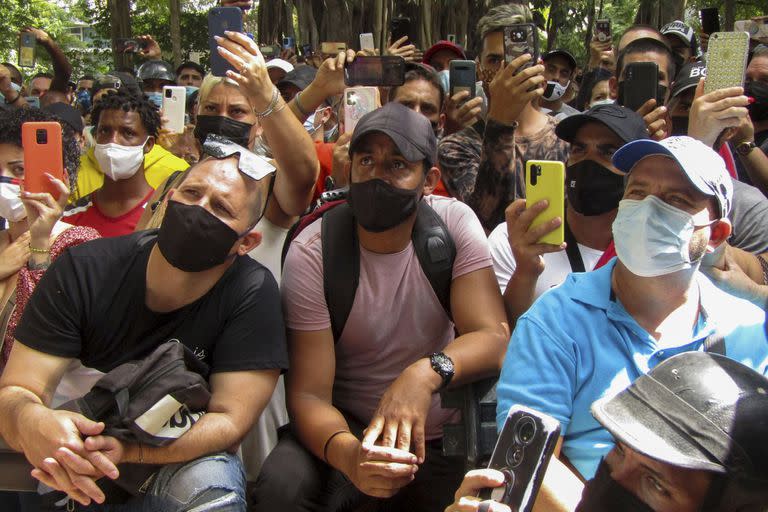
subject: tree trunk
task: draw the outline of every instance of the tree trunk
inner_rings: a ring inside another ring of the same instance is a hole
[[[735,0],[725,0],[724,5],[725,25],[720,30],[727,31],[733,31],[734,27],[735,19],[735,4],[736,4]]]
[[[120,38],[131,38],[130,9],[130,0],[106,0],[110,15],[110,27],[115,69],[132,65],[130,54],[116,52],[116,41]]]
[[[589,48],[593,37],[593,31],[596,17],[595,8],[595,0],[589,0],[588,8],[587,27],[585,34],[584,44],[585,48]],[[602,11],[602,0],[601,1],[601,13]]]
[[[182,62],[181,33],[181,29],[180,25],[181,21],[181,0],[169,0],[170,14],[170,31],[172,46],[172,58],[174,67],[178,67]]]

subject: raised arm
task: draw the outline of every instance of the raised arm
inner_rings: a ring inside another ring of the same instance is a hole
[[[71,64],[66,56],[61,49],[45,31],[31,27],[27,27],[21,32],[26,32],[31,33],[35,36],[37,43],[43,46],[51,58],[53,66],[54,76],[49,90],[66,93],[73,69]]]
[[[255,42],[243,34],[235,33],[228,33],[228,39],[219,38],[219,53],[239,71],[228,71],[227,76],[238,83],[243,91],[248,95],[257,112],[261,114],[259,121],[272,150],[278,167],[273,192],[282,212],[289,216],[297,216],[305,212],[312,199],[313,188],[319,172],[319,163],[313,142],[302,124],[285,104],[269,78],[264,59]]]

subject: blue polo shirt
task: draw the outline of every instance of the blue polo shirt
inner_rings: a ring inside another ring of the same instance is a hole
[[[586,479],[593,478],[601,458],[614,446],[612,436],[591,416],[590,407],[597,398],[614,395],[664,360],[682,352],[703,350],[703,341],[716,330],[725,337],[726,355],[766,375],[768,363],[768,343],[764,325],[766,313],[749,302],[727,294],[717,288],[702,274],[697,272],[696,279],[699,285],[703,312],[689,339],[683,340],[679,345],[663,347],[630,316],[618,300],[611,298],[611,274],[616,262],[616,258],[597,271],[570,274],[562,285],[543,294],[518,321],[508,347],[498,386],[497,428],[501,429],[510,407],[515,404],[526,405],[559,419],[564,440],[562,451]]]

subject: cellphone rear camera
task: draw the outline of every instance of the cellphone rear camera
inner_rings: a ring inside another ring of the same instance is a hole
[[[529,445],[534,439],[536,432],[536,425],[533,419],[529,416],[525,416],[518,421],[515,427],[515,439],[524,446]]]
[[[523,462],[524,458],[524,448],[516,444],[509,448],[506,459],[509,466],[513,468],[519,466]]]
[[[37,144],[47,144],[47,131],[43,129],[37,129],[36,132],[36,140]]]
[[[542,175],[542,170],[540,165],[532,165],[531,168],[531,185],[536,186],[538,181],[538,177]]]
[[[168,98],[172,98],[173,94],[173,91],[169,89],[166,89],[165,92],[165,97]]]

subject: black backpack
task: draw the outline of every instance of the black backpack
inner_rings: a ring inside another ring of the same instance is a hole
[[[345,199],[326,203],[300,219],[289,231],[283,249],[282,259],[283,263],[291,242],[302,231],[316,220],[322,218],[321,234],[322,246],[324,294],[328,306],[335,343],[339,340],[352,307],[359,280],[360,264],[360,253],[355,221],[351,208]],[[424,200],[419,202],[414,228],[411,239],[421,267],[446,313],[451,319],[450,294],[453,266],[456,256],[455,244],[443,220]]]

